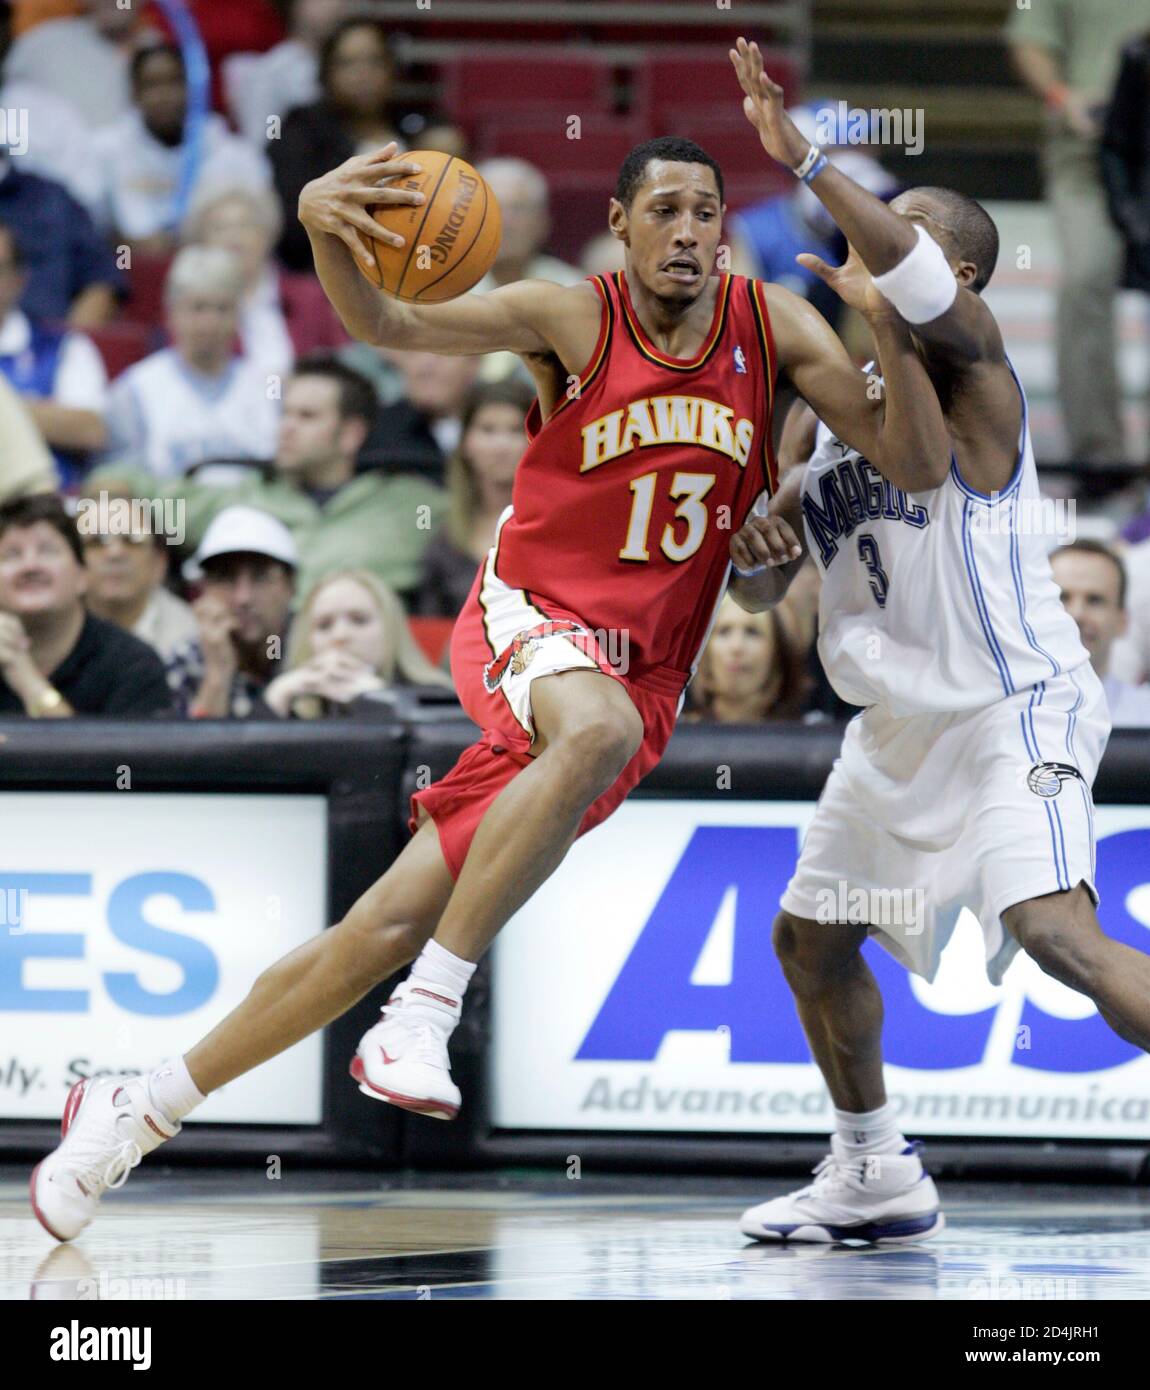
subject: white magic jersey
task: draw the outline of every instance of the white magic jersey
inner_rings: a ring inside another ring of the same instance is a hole
[[[195,464],[214,459],[271,459],[276,451],[279,422],[278,393],[270,392],[267,368],[252,359],[236,357],[221,378],[209,380],[191,370],[171,348],[153,354],[127,369],[111,387],[109,413],[109,458],[143,467],[160,478],[179,477]]]
[[[1041,520],[1043,515],[1024,398],[1017,468],[1000,494],[982,495],[961,478],[954,463],[941,487],[908,495],[882,478],[874,466],[836,438],[821,421],[803,483],[802,504],[807,542],[822,574],[819,653],[832,686],[845,701],[862,706],[881,705],[894,716],[967,710],[985,706],[1087,663],[1088,656],[1052,578]]]

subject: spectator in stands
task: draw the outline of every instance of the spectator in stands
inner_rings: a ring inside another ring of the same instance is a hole
[[[187,153],[184,140],[187,88],[183,59],[177,47],[158,45],[137,51],[131,65],[133,108],[117,122],[95,133],[92,140],[92,158],[102,174],[99,198],[92,210],[98,224],[110,234],[148,254],[162,254],[174,248],[182,214],[179,198]],[[229,131],[221,116],[208,112],[201,132],[197,166],[192,189],[204,186],[268,186],[271,170],[263,154]]]
[[[323,42],[336,25],[346,18],[350,0],[285,0],[285,15],[289,36],[263,53],[240,52],[227,57],[221,65],[226,101],[236,127],[254,146],[262,148],[269,139],[278,137],[278,129],[268,123],[279,117],[280,121],[294,108],[311,104],[320,99],[319,58]]]
[[[1101,147],[1102,168],[1110,215],[1124,242],[1126,254],[1123,287],[1150,293],[1150,33],[1145,34],[1124,47],[1117,84],[1106,116]]]
[[[376,695],[395,685],[419,685],[452,689],[450,678],[427,660],[412,637],[402,605],[396,594],[365,569],[338,570],[318,582],[307,596],[294,623],[290,643],[289,670],[272,681],[264,695],[265,702],[277,716],[312,718],[344,713],[360,697]]]
[[[25,262],[19,244],[8,228],[0,224],[0,371],[18,392],[55,457],[60,485],[67,487],[79,480],[91,455],[106,444],[107,375],[100,354],[86,335],[33,320],[19,306],[26,282]]]
[[[805,654],[777,607],[758,614],[747,613],[728,595],[722,601],[691,688],[693,710],[687,717],[706,722],[747,723],[795,719],[803,713],[809,688]]]
[[[480,358],[393,350],[388,354],[403,376],[403,398],[383,408],[363,448],[359,462],[360,468],[417,473],[436,483],[442,483],[447,456],[458,446],[462,431],[461,418],[469,390],[480,371]]]
[[[490,186],[499,204],[502,217],[502,232],[499,250],[492,268],[476,287],[477,292],[489,292],[498,287],[524,279],[542,279],[563,285],[579,283],[585,276],[581,270],[543,252],[550,234],[550,214],[548,186],[544,175],[526,160],[511,157],[486,160],[477,167]],[[521,358],[510,352],[489,353],[481,361],[480,374],[485,381],[501,380],[513,377],[528,383],[531,378]]]
[[[86,611],[83,600],[89,582],[81,540],[75,524],[59,498],[48,494],[9,502],[0,507],[0,717],[144,716],[170,711],[171,701],[161,660],[143,641]]]
[[[133,517],[130,508],[133,500],[125,488],[104,488],[82,499],[78,524],[82,539],[89,581],[86,599],[89,612],[130,632],[150,646],[166,663],[198,636],[198,627],[191,606],[166,587],[169,569],[170,537],[152,523],[151,515]]]
[[[797,254],[810,252],[833,264],[840,264],[847,256],[846,242],[812,189],[798,182],[794,188],[751,205],[731,217],[727,228],[731,250],[731,271],[781,284],[809,301],[832,323],[837,325],[843,309],[842,300],[813,273],[795,261]],[[878,197],[891,198],[898,190],[898,185],[875,158],[848,144],[835,128],[835,104],[827,101],[793,108],[789,113],[804,137],[825,147],[837,167]]]
[[[280,204],[269,188],[206,188],[193,205],[182,231],[184,244],[218,246],[237,254],[243,267],[244,289],[238,332],[244,356],[275,376],[288,374],[295,356],[344,345],[348,337],[315,275],[292,275],[280,269],[270,255],[280,232]]]
[[[580,256],[580,270],[584,276],[609,275],[624,269],[624,249],[622,241],[610,230],[600,233],[588,240],[582,249]]]
[[[424,550],[447,510],[444,493],[423,478],[374,471],[357,475],[354,462],[379,408],[369,382],[333,358],[315,358],[300,363],[284,389],[283,413],[271,477],[251,474],[229,487],[207,486],[194,477],[160,486],[137,472],[110,468],[136,494],[181,498],[186,508],[186,530],[193,544],[218,511],[238,503],[272,514],[291,529],[300,555],[300,593],[306,592],[324,574],[350,565],[369,569],[385,583],[406,595],[417,587]]]
[[[530,388],[516,381],[481,384],[472,390],[462,416],[462,439],[446,465],[449,508],[446,524],[431,540],[424,555],[422,579],[414,610],[422,616],[456,617],[461,610],[475,578],[477,567],[493,544],[497,519],[511,502],[516,469],[526,447],[525,417],[534,397]]]
[[[339,24],[329,33],[321,49],[319,75],[322,94],[318,101],[291,110],[284,121],[280,140],[271,142],[269,151],[284,215],[284,229],[279,248],[280,259],[292,270],[312,269],[310,243],[297,215],[298,198],[305,184],[357,153],[368,153],[401,138],[391,100],[395,68],[385,24],[379,20],[355,17]]]
[[[1116,360],[1114,305],[1122,267],[1122,239],[1109,218],[1099,161],[1102,111],[1114,81],[1122,45],[1150,26],[1150,0],[1046,0],[1042,4],[1012,7],[1006,31],[1014,65],[1023,82],[1045,103],[1047,118],[1044,167],[1046,190],[1061,247],[1062,278],[1058,308],[1058,370],[1059,392],[1071,458],[1079,462],[1102,464],[1126,458]]]
[[[28,412],[27,406],[4,378],[0,375],[0,440],[4,441],[0,453],[0,503],[38,493],[56,491],[56,466],[39,430]]]
[[[142,5],[124,5],[117,0],[84,0],[80,14],[54,19],[38,25],[15,39],[4,61],[5,82],[24,82],[71,104],[89,132],[106,126],[127,113],[130,103],[129,62],[134,40],[140,31]]]
[[[198,32],[207,54],[212,80],[211,96],[214,109],[221,112],[225,110],[222,81],[222,65],[230,55],[237,53],[264,52],[280,42],[284,36],[284,27],[277,0],[182,0]],[[168,17],[158,5],[152,3],[148,12],[164,33],[174,38]]]
[[[1110,671],[1111,650],[1116,639],[1125,632],[1128,624],[1126,569],[1118,554],[1102,542],[1081,539],[1059,548],[1051,556],[1052,571],[1061,591],[1062,602],[1078,625],[1080,637],[1090,656],[1091,662],[1105,689],[1114,727],[1150,727],[1150,687],[1133,685],[1117,679]]]
[[[112,319],[123,284],[112,254],[98,234],[86,209],[59,183],[18,169],[7,147],[0,144],[0,222],[10,229],[25,253],[27,276],[21,306],[32,318],[54,322],[67,322],[74,330],[91,330],[102,326]]]
[[[276,518],[249,506],[232,506],[219,513],[208,528],[193,560],[202,574],[202,593],[193,606],[199,630],[198,640],[176,654],[167,670],[180,712],[195,718],[270,718],[262,697],[282,661],[298,564],[298,552],[290,532]]]
[[[1120,552],[1128,579],[1127,607],[1129,615],[1129,625],[1126,633],[1114,643],[1109,670],[1118,678],[1135,684],[1150,681],[1150,539],[1123,548]]]
[[[211,459],[268,459],[273,454],[278,426],[278,383],[269,383],[268,372],[257,363],[235,355],[233,348],[244,290],[244,269],[235,254],[218,247],[187,247],[174,258],[165,286],[166,317],[172,345],[127,369],[113,384],[109,413],[109,460],[121,471],[126,467],[141,467],[161,478],[181,475],[194,464]]]
[[[576,284],[584,277],[577,268],[544,253],[551,229],[548,186],[544,175],[529,162],[516,158],[495,158],[483,162],[478,168],[496,196],[502,216],[502,234],[498,254],[489,274],[478,288],[490,289],[528,278],[549,280],[562,285]]]

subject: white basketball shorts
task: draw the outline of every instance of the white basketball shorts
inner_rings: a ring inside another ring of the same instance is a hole
[[[1111,727],[1101,681],[1088,664],[975,711],[894,718],[876,705],[852,720],[805,839],[797,866],[780,904],[790,915],[823,923],[859,923],[910,970],[932,980],[961,908],[970,908],[983,928],[988,976],[997,985],[1019,948],[1002,923],[1001,914],[1012,905],[1084,883],[1095,899],[1092,785]]]

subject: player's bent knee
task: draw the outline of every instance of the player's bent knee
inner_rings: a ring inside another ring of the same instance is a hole
[[[631,760],[641,745],[644,731],[641,718],[633,708],[627,709],[600,708],[586,713],[569,724],[551,745],[568,764],[571,777],[596,794],[610,786]]]
[[[780,911],[773,928],[773,945],[788,983],[799,993],[815,992],[830,983],[836,975],[852,963],[859,951],[861,940],[852,930],[795,918],[786,911]]]
[[[1018,913],[1008,922],[1012,932],[1026,953],[1032,957],[1044,972],[1070,986],[1088,992],[1096,971],[1095,933],[1073,924],[1043,916],[1037,912]]]

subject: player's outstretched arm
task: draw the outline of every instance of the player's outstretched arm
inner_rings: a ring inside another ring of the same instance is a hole
[[[399,349],[465,355],[504,350],[520,353],[556,352],[564,362],[584,361],[590,350],[581,350],[589,335],[593,345],[601,311],[597,294],[588,284],[565,288],[543,281],[523,281],[483,295],[466,295],[444,304],[414,306],[377,291],[356,266],[374,269],[374,257],[360,237],[374,238],[392,246],[403,246],[403,238],[380,226],[367,209],[376,205],[403,205],[421,201],[423,194],[386,183],[418,168],[410,160],[396,156],[394,142],[372,155],[355,157],[305,186],[299,199],[299,215],[311,242],[316,269],[328,297],[348,332],[359,341]]]
[[[873,277],[891,277],[891,291],[898,301],[896,306],[922,339],[958,360],[1002,362],[1005,353],[997,322],[980,296],[959,285],[941,249],[928,231],[903,218],[820,155],[808,176],[820,162],[823,166],[809,184]],[[759,46],[741,39],[731,55],[744,94],[744,111],[769,155],[792,172],[802,169],[812,148],[785,111],[783,90],[764,70]],[[818,257],[804,256],[799,259],[817,272]]]
[[[893,484],[909,492],[930,490],[944,482],[952,459],[952,442],[935,390],[904,324],[876,293],[864,301],[865,280],[856,275],[839,279],[840,292],[867,315],[879,355],[878,370],[868,376],[860,372],[823,316],[802,298],[774,284],[766,289],[780,362],[798,392],[835,436],[859,451]]]

